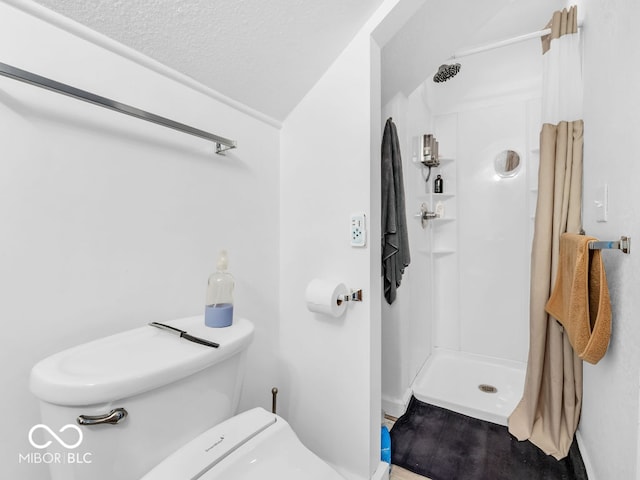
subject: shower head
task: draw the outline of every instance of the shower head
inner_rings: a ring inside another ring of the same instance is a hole
[[[433,80],[434,82],[439,83],[446,81],[453,77],[460,71],[461,65],[460,63],[450,64],[451,65],[444,64],[440,66],[436,74],[434,75]]]

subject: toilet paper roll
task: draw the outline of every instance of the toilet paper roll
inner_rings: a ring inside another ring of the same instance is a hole
[[[348,295],[348,291],[345,285],[341,283],[337,283],[319,279],[314,279],[308,284],[305,295],[308,310],[329,315],[334,317],[338,317],[342,315],[346,309],[347,302],[342,301],[338,305],[338,300],[344,295]]]

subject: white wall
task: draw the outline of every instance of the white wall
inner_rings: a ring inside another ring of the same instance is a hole
[[[279,133],[278,129],[138,64],[0,2],[0,61],[238,140],[239,148],[225,157],[215,155],[209,142],[0,77],[0,266],[0,320],[3,331],[0,349],[3,424],[0,445],[0,468],[3,478],[41,480],[47,475],[43,465],[18,464],[18,452],[30,451],[26,432],[39,421],[37,402],[28,389],[29,370],[39,359],[73,345],[155,320],[161,321],[202,312],[207,277],[214,267],[219,248],[229,249],[230,268],[236,279],[236,314],[253,320],[257,328],[241,408],[259,405],[269,408],[271,387],[277,384],[275,354],[278,334],[279,264]]]
[[[584,15],[584,114],[585,128],[584,175],[584,228],[587,233],[603,239],[617,239],[622,235],[630,235],[634,241],[639,238],[640,200],[640,165],[637,157],[640,150],[640,120],[638,116],[640,109],[640,53],[637,47],[637,26],[640,21],[640,4],[634,0],[609,0],[598,2],[579,2]],[[640,479],[638,464],[638,417],[640,358],[640,323],[638,319],[638,293],[640,289],[640,257],[636,248],[630,255],[608,250],[603,253],[613,308],[612,335],[608,352],[598,365],[584,365],[584,400],[579,430],[594,473],[592,480],[606,480],[614,478]],[[605,184],[609,185],[609,220],[605,223],[596,222],[594,201],[601,199],[598,190]]]
[[[372,114],[370,84],[371,49],[368,36],[360,34],[287,118],[281,131],[281,268],[280,365],[283,375],[280,390],[281,410],[306,445],[329,462],[364,479],[369,477],[369,443],[363,439],[369,437],[372,381],[379,375],[379,367],[370,363],[373,336],[379,335],[379,325],[371,321],[370,254],[380,248],[372,219],[370,201],[370,118]],[[342,282],[350,288],[363,288],[365,301],[350,305],[345,315],[336,319],[308,312],[304,299],[305,287],[314,277]],[[350,213],[363,212],[367,215],[369,240],[366,249],[349,246],[349,229]]]
[[[314,87],[287,118],[281,132],[281,237],[280,242],[281,268],[280,367],[282,371],[281,392],[281,411],[307,446],[349,478],[357,479],[370,478],[380,463],[380,308],[381,288],[380,265],[380,84],[379,46],[371,38],[372,31],[396,2],[387,0],[367,23]],[[309,312],[304,301],[305,286],[314,278],[322,278],[345,283],[350,288],[363,288],[364,302],[350,305],[342,318],[332,318]],[[363,211],[367,216],[368,243],[365,248],[354,248],[349,245],[350,214]]]

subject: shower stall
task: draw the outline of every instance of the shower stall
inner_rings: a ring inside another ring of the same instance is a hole
[[[541,57],[538,38],[501,48],[468,56],[455,67],[428,78],[409,96],[399,93],[383,107],[383,119],[392,116],[398,128],[401,144],[411,258],[394,304],[382,304],[382,395],[384,412],[394,416],[402,414],[410,397],[503,425],[522,395],[528,350],[529,264],[537,190],[538,146],[540,123]],[[422,137],[430,133],[438,142],[438,166],[423,163]],[[435,189],[434,181],[439,177],[443,187]]]

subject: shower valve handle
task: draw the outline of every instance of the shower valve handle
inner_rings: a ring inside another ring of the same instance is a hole
[[[440,216],[438,213],[429,211],[428,209],[429,207],[424,203],[420,207],[420,212],[415,214],[415,217],[420,219],[422,224],[422,228],[426,228],[428,220],[433,219],[439,218]]]

